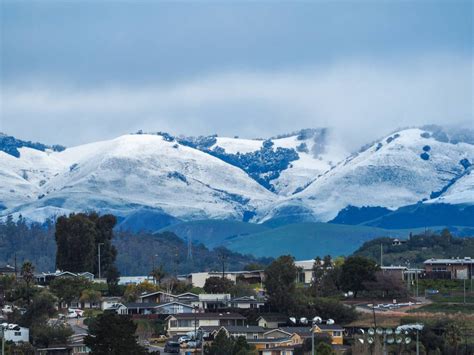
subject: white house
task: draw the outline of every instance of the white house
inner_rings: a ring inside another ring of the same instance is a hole
[[[262,300],[258,300],[253,296],[242,296],[244,297],[239,297],[231,299],[229,303],[230,307],[234,308],[247,309],[257,309],[264,306],[265,302]]]
[[[12,341],[16,343],[23,342],[29,342],[29,329],[27,328],[21,327],[16,324],[1,323],[2,328],[3,326],[4,332],[4,336],[6,341]]]
[[[201,327],[210,327],[233,326],[241,326],[245,325],[246,319],[244,316],[234,313],[184,313],[182,314],[171,315],[166,318],[167,331],[170,336],[176,335],[185,334]]]

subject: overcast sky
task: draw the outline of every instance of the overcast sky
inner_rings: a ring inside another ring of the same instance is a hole
[[[1,84],[0,131],[26,139],[71,145],[109,138],[141,129],[145,131],[168,131],[175,134],[214,134],[247,137],[264,137],[308,127],[332,126],[352,145],[356,146],[399,127],[430,123],[471,125],[473,118],[472,2],[452,0],[387,1],[239,2],[73,1],[3,1],[1,5]]]

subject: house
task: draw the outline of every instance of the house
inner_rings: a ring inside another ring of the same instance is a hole
[[[102,297],[100,304],[100,308],[101,310],[105,310],[111,308],[112,306],[121,302],[121,297],[112,296],[110,297]]]
[[[253,296],[242,296],[244,297],[239,297],[231,299],[229,303],[229,306],[233,308],[250,309],[257,309],[264,306],[265,302],[262,300],[258,300]]]
[[[277,328],[280,326],[284,326],[286,325],[288,321],[288,317],[282,314],[274,313],[267,313],[257,318],[257,322],[259,326],[266,328]]]
[[[120,278],[119,276],[119,280],[118,284],[121,285],[140,284],[138,283],[148,282],[153,283],[154,281],[152,276],[121,276]]]
[[[336,324],[316,324],[314,327],[314,332],[317,333],[321,333],[329,335],[331,338],[331,344],[334,345],[343,345],[343,338],[344,328]]]
[[[466,257],[464,258],[438,259],[433,258],[426,260],[424,264],[425,271],[428,278],[453,279],[473,279],[474,260],[470,257]]]
[[[193,301],[192,303],[193,305],[205,310],[217,310],[227,308],[231,299],[231,294],[198,294],[198,301]]]
[[[397,238],[396,238],[392,240],[392,246],[400,246],[407,243],[407,240],[401,240]]]
[[[91,349],[85,345],[84,340],[86,334],[76,334],[71,336],[68,340],[68,347],[71,348],[71,355],[83,355],[91,353]]]
[[[258,326],[244,325],[246,326],[227,326],[215,327],[214,329],[207,327],[201,327],[200,329],[214,337],[222,330],[226,333],[228,337],[235,337],[233,338],[243,337],[247,339],[247,340],[251,339],[255,340],[256,339],[262,339],[266,329]]]
[[[312,336],[311,327],[307,326],[309,327],[280,327],[276,329],[268,330],[265,334],[265,338],[270,338],[274,337],[275,338],[291,336],[294,334],[296,334],[303,340]]]
[[[29,341],[29,330],[28,328],[20,327],[19,325],[15,324],[2,323],[1,326],[3,328],[4,336],[5,341],[11,341],[15,343],[23,342],[28,343]]]
[[[262,354],[293,354],[294,349],[302,344],[302,340],[297,334],[293,334],[293,335],[276,338],[271,337],[266,339],[266,337],[259,339],[248,339],[247,342],[252,345],[254,345],[259,355]]]
[[[149,302],[143,302],[127,303],[123,305],[126,310],[126,314],[131,315],[138,314],[142,315],[159,314],[163,314],[167,315],[171,314],[192,313],[194,308],[192,305],[182,303],[175,301],[170,302],[159,303]],[[124,312],[122,308],[118,307],[119,314],[125,314],[120,312]]]
[[[161,291],[157,291],[155,292],[149,293],[145,293],[139,296],[138,298],[138,302],[143,303],[162,303],[177,300],[177,296],[176,296],[172,294]]]
[[[3,266],[0,266],[0,274],[1,276],[12,275],[16,275],[16,271],[15,267],[7,264]]]
[[[313,270],[314,262],[316,262],[313,259],[309,260],[295,261],[295,265],[298,269],[297,278],[296,282],[304,284],[311,284],[313,280]]]
[[[282,347],[276,347],[265,349],[263,349],[259,351],[259,355],[294,355],[295,353],[295,347],[293,346],[286,346]]]
[[[170,336],[184,334],[201,327],[210,327],[233,326],[244,326],[246,323],[246,318],[240,314],[234,313],[183,313],[168,316],[165,320],[167,331]]]
[[[57,270],[53,273],[49,272],[45,273],[45,272],[35,275],[35,277],[37,284],[42,285],[49,285],[49,283],[53,280],[57,278],[71,278],[82,277],[87,279],[90,281],[94,281],[94,276],[92,273],[88,272],[75,273],[68,271],[63,271]]]
[[[128,310],[126,306],[124,304],[120,303],[115,303],[108,307],[109,308],[104,309],[104,312],[112,312],[123,315],[127,315],[128,314]]]
[[[230,280],[235,283],[238,281],[241,282],[245,282],[251,284],[261,284],[264,280],[265,275],[264,270],[254,270],[250,271],[228,271],[224,273],[216,271],[204,272],[192,273],[184,275],[179,275],[178,278],[180,281],[184,281],[196,287],[203,288],[207,279],[213,277],[224,277]]]
[[[189,303],[198,302],[199,300],[199,296],[200,295],[189,292],[187,292],[185,293],[176,295],[177,300],[180,302],[185,303]]]

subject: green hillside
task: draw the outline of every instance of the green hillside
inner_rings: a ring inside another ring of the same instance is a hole
[[[331,255],[347,255],[352,253],[357,249],[365,242],[378,237],[386,236],[402,238],[406,238],[410,232],[416,233],[421,229],[389,230],[373,227],[345,225],[322,223],[308,222],[304,223],[292,224],[248,235],[227,239],[224,246],[232,250],[255,255],[256,256],[272,256],[274,257],[285,254],[290,254],[294,256],[298,259],[310,259],[316,256]]]
[[[200,220],[194,221],[184,222],[165,227],[157,232],[171,231],[183,239],[191,238],[195,242],[201,242],[209,248],[213,248],[225,244],[226,239],[233,238],[240,236],[245,236],[269,230],[270,228],[264,225],[248,223],[238,221],[222,220]]]

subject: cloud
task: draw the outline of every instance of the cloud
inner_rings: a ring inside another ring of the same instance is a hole
[[[472,58],[439,55],[383,64],[363,60],[295,70],[259,72],[241,71],[218,73],[201,78],[164,85],[132,86],[103,86],[91,88],[70,87],[65,84],[34,84],[3,87],[1,98],[1,130],[21,137],[52,143],[71,145],[112,137],[141,129],[145,131],[167,131],[177,134],[197,135],[202,134],[238,135],[249,137],[265,137],[306,127],[332,126],[339,136],[353,149],[398,127],[418,125],[429,123],[450,124],[461,122],[472,122],[473,116]]]

